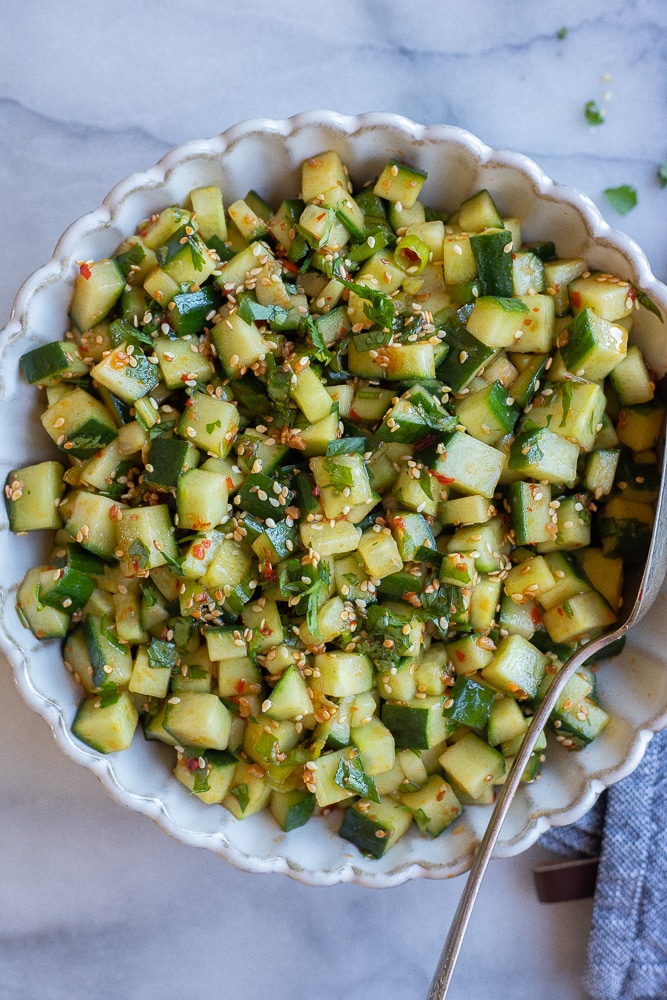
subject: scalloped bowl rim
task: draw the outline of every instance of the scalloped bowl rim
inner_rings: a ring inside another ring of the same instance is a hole
[[[332,128],[351,138],[367,129],[392,129],[412,141],[433,143],[454,142],[476,157],[481,166],[496,164],[510,168],[532,181],[537,198],[547,198],[569,205],[583,219],[592,241],[617,248],[635,267],[639,285],[667,308],[667,288],[654,277],[646,255],[632,238],[607,224],[590,197],[569,186],[553,181],[533,160],[521,153],[494,149],[461,127],[442,125],[421,125],[401,116],[385,113],[348,116],[326,111],[312,111],[281,120],[260,118],[243,121],[206,140],[195,140],[175,147],[148,170],[131,174],[112,188],[98,208],[73,222],[58,240],[52,258],[26,279],[16,295],[8,322],[0,334],[3,353],[24,332],[23,319],[35,294],[40,288],[62,278],[80,239],[112,223],[126,199],[140,190],[163,186],[170,174],[187,160],[221,155],[251,134],[275,133],[286,138],[308,128]],[[0,648],[12,665],[17,686],[28,704],[49,723],[59,746],[69,757],[93,771],[112,795],[124,805],[150,817],[168,833],[186,845],[211,849],[237,868],[253,873],[281,873],[305,884],[328,885],[349,881],[375,888],[396,885],[413,878],[448,878],[468,869],[476,840],[450,864],[413,860],[381,872],[351,854],[330,869],[305,869],[294,858],[246,853],[228,844],[220,834],[186,829],[174,821],[159,795],[136,794],[123,786],[114,771],[113,760],[76,742],[69,731],[62,706],[39,692],[34,686],[24,648],[4,627],[4,618],[0,635]],[[499,843],[495,856],[509,856],[528,849],[548,828],[576,822],[594,803],[601,791],[631,774],[640,763],[651,737],[667,726],[667,700],[665,710],[637,728],[625,759],[588,780],[568,806],[554,812],[533,815],[530,824],[515,837]],[[14,591],[2,585],[0,589],[0,608],[3,614]]]

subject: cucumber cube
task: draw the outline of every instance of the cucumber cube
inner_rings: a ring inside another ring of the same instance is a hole
[[[381,173],[373,189],[374,194],[395,204],[399,202],[402,208],[408,209],[412,208],[418,198],[423,185],[427,178],[427,174],[416,168],[395,160],[390,160]]]
[[[312,704],[306,683],[296,666],[290,665],[280,677],[263,706],[263,713],[270,718],[280,721],[287,719],[299,719],[312,713]]]
[[[585,308],[570,321],[567,331],[563,331],[558,342],[560,347],[562,359],[568,371],[590,381],[597,381],[606,377],[625,356],[627,352],[627,332],[623,327],[616,325],[601,317],[588,308]]]
[[[138,722],[138,713],[129,693],[123,689],[115,701],[105,704],[99,696],[94,695],[85,699],[80,705],[72,725],[72,733],[89,746],[104,754],[120,751],[129,748]]]
[[[176,765],[173,772],[175,776],[189,791],[206,804],[214,804],[221,803],[227,794],[235,774],[237,762],[236,758],[226,751],[207,750],[202,753],[195,749],[189,749],[178,753]]]
[[[227,793],[221,804],[236,818],[240,820],[253,815],[262,810],[269,802],[272,792],[271,786],[266,779],[257,773],[257,765],[243,760],[239,760]]]
[[[453,784],[455,790],[460,789],[473,799],[480,799],[491,785],[505,774],[505,762],[501,753],[486,743],[474,733],[469,732],[448,748],[440,755],[439,760],[445,774]]]
[[[70,315],[79,331],[84,332],[94,326],[106,317],[121,295],[125,286],[125,279],[115,260],[103,259],[94,263],[82,265],[76,279],[70,307]]]
[[[288,832],[305,824],[312,816],[315,804],[315,795],[306,790],[294,789],[284,792],[274,790],[271,794],[269,808],[275,820],[284,832]]]
[[[454,822],[463,812],[463,808],[451,786],[439,776],[431,775],[423,787],[413,791],[403,792],[400,796],[400,802],[410,810],[418,826],[421,833],[427,833],[433,837],[438,836]]]
[[[535,696],[546,670],[547,657],[521,635],[515,634],[501,638],[491,662],[482,671],[482,677],[500,691],[521,700]]]
[[[442,742],[455,727],[442,715],[443,697],[428,696],[424,698],[416,698],[406,703],[385,701],[382,706],[382,721],[392,733],[398,748],[428,749]]]
[[[20,366],[27,381],[31,384],[47,385],[62,382],[80,377],[88,374],[89,368],[82,359],[79,350],[74,342],[52,342],[32,350],[21,356],[20,361]]]
[[[545,626],[552,640],[559,643],[571,643],[610,627],[616,620],[615,614],[603,596],[596,591],[590,591],[572,596],[561,604],[544,612],[543,618]]]
[[[351,842],[363,853],[376,858],[382,857],[407,831],[412,821],[412,813],[408,808],[395,802],[390,797],[378,803],[363,798],[346,810],[343,821],[338,831],[338,835]]]
[[[374,715],[363,725],[351,727],[350,734],[350,741],[359,750],[365,773],[372,776],[389,771],[393,768],[395,761],[395,744],[393,735],[387,727]]]
[[[178,425],[178,434],[209,454],[215,457],[225,457],[233,444],[239,429],[239,415],[237,407],[231,403],[212,394],[194,391],[188,400]]]
[[[576,444],[557,434],[547,427],[536,430],[525,430],[516,436],[510,447],[508,469],[522,473],[540,481],[546,481],[552,484],[564,484],[571,485],[576,481],[579,449]]]
[[[627,281],[622,281],[614,276],[600,272],[592,272],[587,276],[581,275],[569,284],[569,298],[572,309],[575,314],[584,309],[590,309],[603,319],[613,322],[620,320],[632,314],[636,294]]]
[[[168,700],[163,721],[163,728],[183,746],[206,749],[225,750],[228,744],[231,725],[231,715],[217,695],[206,693],[183,691]]]
[[[529,317],[528,307],[518,299],[500,296],[486,295],[477,299],[467,322],[467,330],[478,340],[489,347],[497,349],[518,344],[523,331],[523,321]]]
[[[23,625],[31,630],[37,639],[62,638],[67,634],[71,624],[71,615],[62,609],[57,609],[41,603],[38,598],[41,576],[45,567],[34,567],[28,571],[20,585],[16,597],[16,606],[17,614]]]
[[[437,480],[444,485],[453,487],[463,494],[478,494],[489,499],[493,497],[502,469],[504,461],[502,453],[494,448],[461,431],[455,431],[443,439],[443,450],[437,453],[431,467]]]
[[[5,484],[5,499],[10,528],[13,532],[22,532],[46,529],[59,529],[63,524],[58,508],[64,489],[63,477],[64,469],[61,463],[54,461],[48,461],[13,470],[8,473]]]
[[[458,676],[444,703],[443,713],[444,717],[463,726],[481,730],[486,724],[495,698],[495,691],[491,688],[481,684],[467,676]]]
[[[318,653],[314,658],[314,669],[319,672],[319,685],[324,694],[333,697],[342,697],[372,690],[374,683],[374,669],[371,660],[364,654],[335,650],[323,653]]]

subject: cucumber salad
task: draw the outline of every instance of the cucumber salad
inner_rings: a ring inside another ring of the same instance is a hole
[[[655,306],[623,278],[591,270],[584,259],[560,257],[546,232],[541,242],[525,242],[520,219],[502,216],[489,191],[479,191],[446,217],[421,199],[426,174],[397,160],[355,189],[338,153],[328,150],[302,163],[301,190],[270,206],[255,190],[230,204],[216,185],[192,190],[186,201],[143,221],[109,259],[79,261],[67,331],[21,357],[22,375],[45,393],[41,424],[62,456],[10,471],[4,492],[11,531],[55,530],[49,563],[30,569],[17,592],[18,616],[37,638],[62,642],[64,663],[83,691],[71,732],[102,754],[128,749],[137,731],[172,748],[174,776],[203,803],[221,805],[240,821],[267,807],[285,832],[337,807],[341,835],[364,853],[380,858],[415,822],[420,834],[438,836],[470,806],[492,802],[552,675],[580,644],[613,627],[620,606],[624,565],[646,559],[659,479],[656,451],[665,412],[640,349],[627,341],[637,309]],[[551,740],[576,751],[600,734],[609,718],[596,696],[595,668],[588,665],[570,680],[550,720]],[[522,779],[537,779],[548,747],[543,734]]]

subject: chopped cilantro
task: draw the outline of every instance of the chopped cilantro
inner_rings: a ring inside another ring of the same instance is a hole
[[[144,569],[148,567],[150,554],[148,547],[137,537],[128,548],[128,554],[134,563],[136,563],[139,569]]]
[[[249,792],[247,784],[238,784],[230,788],[230,794],[236,798],[240,806],[241,812],[245,812],[246,809],[249,803]]]
[[[327,444],[326,457],[343,454],[364,453],[369,447],[369,443],[367,437],[344,437],[337,440],[329,441]]]
[[[667,186],[667,161],[663,161],[659,166],[657,171],[657,175],[660,186],[663,187]]]
[[[391,330],[395,314],[395,304],[393,299],[387,294],[371,288],[348,280],[342,274],[342,264],[337,260],[334,265],[334,277],[347,288],[366,301],[364,308],[367,318],[382,328]]]
[[[633,209],[637,204],[637,191],[632,185],[624,184],[618,187],[605,189],[604,193],[612,207],[621,215],[625,215]]]
[[[337,492],[341,492],[346,488],[351,488],[354,483],[353,471],[349,466],[339,463],[333,461],[329,462],[324,461],[323,467],[329,478],[329,485],[333,487]]]
[[[328,362],[333,357],[325,342],[323,336],[315,320],[309,316],[302,319],[301,324],[302,328],[306,331],[314,348],[313,355],[316,359],[322,362]]]
[[[101,708],[105,708],[110,707],[118,702],[120,695],[120,690],[117,684],[111,682],[107,682],[102,685],[99,698]]]
[[[173,643],[153,638],[147,649],[148,663],[150,668],[157,669],[167,669],[172,670],[176,664],[177,656],[176,646]]]
[[[638,288],[634,288],[637,298],[637,299],[642,306],[650,312],[651,312],[655,315],[664,323],[664,318],[662,312],[656,304],[650,297],[650,296]]]
[[[381,801],[374,781],[364,770],[360,755],[358,753],[349,759],[341,755],[333,780],[340,787],[352,793],[357,794],[376,802]]]
[[[584,110],[585,117],[588,124],[594,126],[603,124],[605,120],[605,114],[604,112],[595,101],[591,100],[586,103]]]
[[[559,40],[563,40],[567,37],[568,31],[567,27],[563,26],[564,27],[561,27],[557,33],[557,37]]]
[[[208,776],[207,766],[203,768],[198,767],[194,774],[193,791],[195,794],[209,791],[210,787]]]

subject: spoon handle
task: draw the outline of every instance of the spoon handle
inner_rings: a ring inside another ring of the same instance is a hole
[[[486,830],[477,850],[438,962],[427,996],[427,1000],[444,1000],[447,994],[470,917],[485,873],[503,824],[521,780],[522,775],[540,733],[544,728],[563,688],[579,667],[593,654],[623,634],[627,629],[627,624],[617,630],[581,647],[564,665],[555,676],[533,718],[498,796]]]

